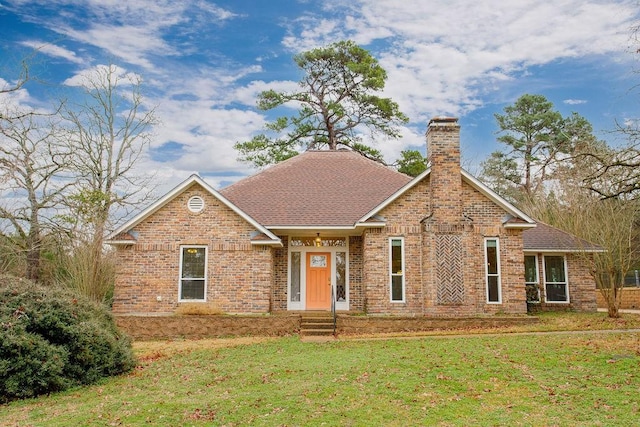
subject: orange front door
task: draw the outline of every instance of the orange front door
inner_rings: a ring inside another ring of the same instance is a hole
[[[306,310],[326,310],[330,309],[331,291],[331,264],[330,266],[331,257],[331,253],[317,253],[307,253],[306,262]]]

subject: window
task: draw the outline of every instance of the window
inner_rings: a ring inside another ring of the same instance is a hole
[[[291,282],[290,301],[293,302],[301,302],[301,285],[300,287],[301,279],[301,252],[291,252],[291,271],[290,284]]]
[[[404,239],[400,238],[392,238],[390,241],[390,284],[391,302],[404,302],[405,298],[404,291]]]
[[[545,298],[546,302],[569,303],[568,286],[568,282],[566,276],[565,260],[564,256],[544,256],[544,267],[545,289]]]
[[[346,301],[346,252],[336,252],[335,256],[336,262],[335,261],[336,269],[336,293],[335,297],[337,302],[342,302]]]
[[[487,298],[487,303],[501,303],[500,269],[499,258],[499,244],[498,239],[494,238],[489,239],[485,239],[485,250],[486,272]]]
[[[525,265],[525,276],[526,294],[527,302],[531,302],[536,303],[540,302],[540,295],[538,281],[538,271],[537,256],[533,255],[528,255],[524,257]]]
[[[205,301],[206,289],[206,274],[207,252],[205,246],[181,246],[180,270],[179,301]]]

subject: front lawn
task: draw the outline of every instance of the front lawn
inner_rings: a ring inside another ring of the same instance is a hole
[[[37,399],[16,402],[0,407],[0,425],[21,426],[213,425],[297,426],[320,425],[372,426],[441,425],[635,425],[640,417],[640,336],[631,332],[594,332],[585,333],[485,336],[481,335],[437,336],[406,339],[348,340],[325,343],[302,343],[297,336],[273,339],[212,340],[135,343],[141,363],[133,373],[92,386]]]

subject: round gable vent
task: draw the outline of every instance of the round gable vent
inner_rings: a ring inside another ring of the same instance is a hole
[[[196,213],[202,211],[204,208],[204,201],[202,197],[198,196],[192,196],[188,201],[187,205],[189,210],[192,212]]]

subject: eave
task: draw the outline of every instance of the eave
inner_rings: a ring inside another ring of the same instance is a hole
[[[526,248],[522,250],[526,254],[535,254],[540,253],[545,254],[549,253],[550,254],[555,253],[559,254],[568,253],[603,253],[608,252],[604,249],[577,249],[565,248],[567,249],[559,248],[552,249],[544,248]]]
[[[110,245],[119,246],[135,245],[136,241],[132,240],[105,240],[105,243]]]

